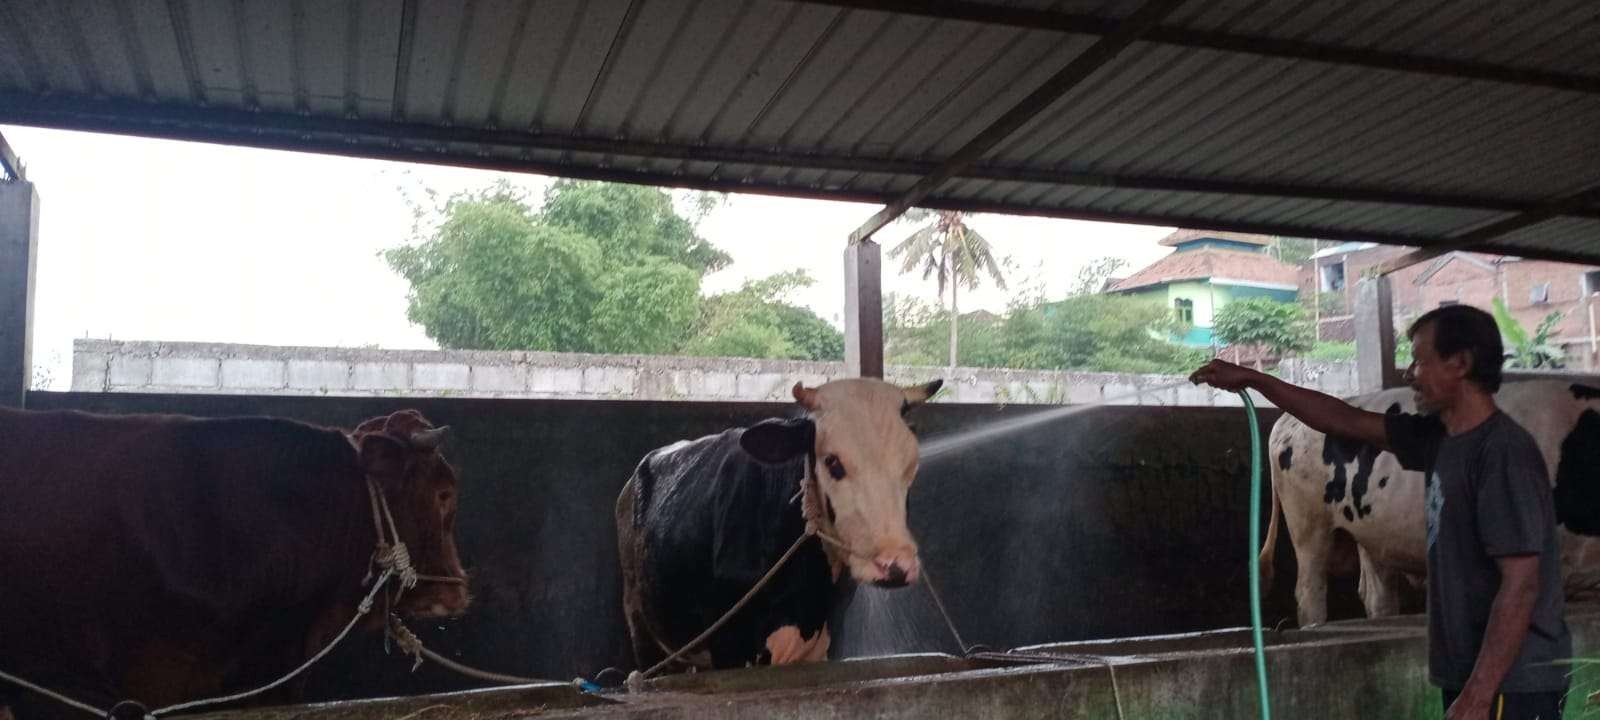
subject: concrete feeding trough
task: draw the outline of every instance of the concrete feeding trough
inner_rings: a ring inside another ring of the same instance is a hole
[[[650,688],[660,691],[710,694],[832,686],[869,681],[911,678],[1017,665],[1017,661],[983,658],[962,658],[942,653],[918,653],[858,658],[826,663],[810,663],[785,667],[764,666],[741,669],[667,675],[650,680]]]
[[[1231,628],[1212,631],[1140,637],[1044,644],[1016,648],[1011,654],[1026,656],[1095,659],[1115,662],[1152,658],[1164,658],[1201,654],[1253,653],[1252,634],[1250,628]],[[1267,649],[1330,642],[1329,636],[1311,631],[1289,630],[1285,631],[1265,630],[1263,634],[1263,644]],[[1341,628],[1344,632],[1372,634],[1385,632],[1385,628],[1361,624]]]
[[[854,717],[895,718],[960,717],[1147,718],[1254,717],[1258,709],[1251,635],[1246,627],[1194,633],[1043,644],[965,658],[935,653],[893,655],[778,668],[764,667],[665,676],[651,680],[648,692],[588,695],[562,683],[410,697],[233,711],[203,716],[212,720],[360,720],[409,716],[419,720],[495,720],[530,717],[672,720],[777,719]],[[1274,713],[1286,717],[1438,717],[1439,696],[1426,682],[1425,616],[1413,615],[1372,620],[1341,621],[1305,630],[1268,631],[1264,637]],[[1592,655],[1600,646],[1600,606],[1574,604],[1567,613],[1578,655]],[[1574,679],[1574,687],[1594,682],[1592,673]]]
[[[566,683],[548,683],[391,698],[382,698],[224,711],[186,717],[209,720],[362,720],[408,716],[429,720],[448,720],[455,718],[519,717],[554,711],[594,708],[617,704],[617,701],[582,692]]]

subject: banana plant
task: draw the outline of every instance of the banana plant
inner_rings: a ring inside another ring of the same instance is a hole
[[[1502,298],[1494,298],[1492,312],[1509,352],[1507,363],[1510,367],[1529,369],[1560,369],[1565,361],[1564,349],[1549,341],[1555,326],[1564,316],[1560,311],[1550,312],[1530,334],[1511,314]]]

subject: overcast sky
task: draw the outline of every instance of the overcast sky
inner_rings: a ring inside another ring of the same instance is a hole
[[[387,348],[433,348],[437,346],[405,318],[406,285],[377,256],[381,250],[406,241],[411,216],[399,188],[425,185],[446,194],[506,179],[539,197],[550,179],[539,176],[7,126],[0,127],[39,190],[41,207],[33,361],[61,391],[70,384],[71,340],[78,337],[323,346],[376,345]],[[848,233],[877,210],[876,206],[736,194],[702,223],[701,234],[733,257],[733,265],[706,279],[705,293],[727,290],[748,279],[796,268],[807,269],[818,283],[793,297],[838,325],[842,307],[842,252]],[[1120,256],[1136,270],[1170,251],[1155,244],[1170,228],[979,214],[970,222],[1020,268],[1007,280],[1013,290],[1042,282],[1049,297],[1060,297],[1081,265],[1101,256]],[[884,290],[935,299],[934,286],[915,275],[898,276],[886,260]],[[985,288],[962,296],[962,308],[1003,311],[1011,293]],[[897,223],[879,234],[878,240],[888,246],[914,229]]]

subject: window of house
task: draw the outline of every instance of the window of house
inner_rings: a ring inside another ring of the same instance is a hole
[[[1177,318],[1179,322],[1192,325],[1194,321],[1193,300],[1179,298],[1174,301],[1174,307]]]
[[[1549,298],[1550,282],[1536,283],[1531,286],[1530,293],[1530,303],[1537,305],[1540,304],[1545,304],[1549,302]]]
[[[1582,277],[1582,288],[1585,295],[1600,293],[1600,271],[1590,271],[1584,273]]]
[[[1345,266],[1342,261],[1321,266],[1320,289],[1324,291],[1335,291],[1342,290],[1345,286]]]

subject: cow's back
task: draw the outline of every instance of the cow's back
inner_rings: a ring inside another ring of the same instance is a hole
[[[0,663],[106,702],[128,678],[144,671],[148,696],[171,692],[173,697],[140,697],[151,704],[183,699],[208,687],[174,688],[167,679],[148,677],[152,658],[162,658],[174,675],[222,681],[240,669],[226,662],[232,655],[274,655],[259,665],[274,668],[283,654],[300,650],[301,638],[268,636],[304,624],[307,600],[332,593],[340,575],[358,580],[370,545],[371,521],[350,510],[363,508],[364,490],[353,450],[338,432],[266,417],[210,420],[175,416],[104,416],[73,412],[0,411],[0,564],[0,577],[9,578],[0,599]],[[364,526],[368,538],[362,546],[342,540],[357,537]],[[248,646],[259,635],[265,646]]]
[[[1401,469],[1393,454],[1356,442],[1323,435],[1286,414],[1275,425],[1268,445],[1273,455],[1273,483],[1294,540],[1297,555],[1326,556],[1329,532],[1344,531],[1358,543],[1373,567],[1363,566],[1363,584],[1374,580],[1368,574],[1400,572],[1421,578],[1426,572],[1425,501],[1429,480],[1423,473]],[[1581,416],[1599,404],[1582,387],[1561,379],[1506,382],[1496,396],[1498,407],[1534,436],[1554,481],[1563,474],[1578,483],[1595,482],[1589,457],[1565,457],[1572,447],[1586,445],[1600,446],[1600,419],[1587,431]],[[1559,531],[1569,592],[1596,582],[1600,560],[1596,539],[1576,536],[1563,526]],[[1378,413],[1416,413],[1414,393],[1410,388],[1394,388],[1350,399],[1358,407]],[[1320,571],[1301,568],[1299,584]],[[1331,565],[1347,565],[1337,553],[1326,561]],[[1303,615],[1308,599],[1301,597]]]

